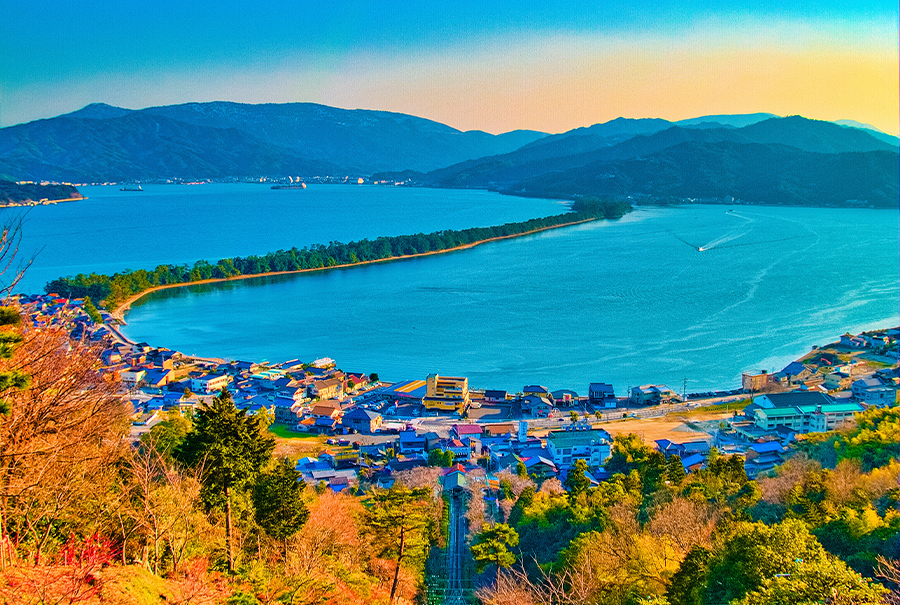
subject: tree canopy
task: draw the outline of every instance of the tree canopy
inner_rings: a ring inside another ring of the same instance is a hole
[[[231,516],[232,490],[242,488],[254,481],[265,464],[270,460],[275,444],[274,439],[264,435],[258,418],[247,414],[246,410],[237,408],[227,390],[223,389],[210,403],[201,405],[194,415],[193,429],[185,438],[176,451],[176,458],[189,465],[202,467],[202,485],[201,496],[209,509],[225,507],[229,570],[233,570],[232,529]]]
[[[428,514],[428,502],[431,492],[428,488],[419,488],[411,489],[397,482],[390,490],[378,490],[372,494],[367,512],[368,527],[374,535],[378,553],[382,556],[396,559],[390,598],[392,603],[396,595],[400,569],[405,559],[421,556],[426,540],[426,531],[431,519]]]
[[[476,536],[470,548],[478,573],[482,572],[490,565],[496,566],[496,573],[498,578],[502,568],[510,567],[515,561],[516,557],[509,549],[518,545],[519,541],[519,535],[513,528],[506,524],[497,524],[485,528]]]
[[[299,532],[309,517],[309,512],[303,500],[302,495],[306,484],[288,459],[282,458],[270,472],[260,474],[253,488],[253,499],[255,520],[269,536],[281,542],[285,550],[287,539]]]

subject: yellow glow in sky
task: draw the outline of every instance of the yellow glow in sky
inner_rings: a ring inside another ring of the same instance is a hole
[[[585,33],[547,27],[513,33],[484,27],[462,40],[433,42],[427,37],[394,45],[358,45],[354,34],[336,25],[327,49],[317,49],[299,38],[296,47],[239,53],[222,60],[215,52],[201,60],[165,61],[152,54],[140,70],[126,57],[86,73],[65,67],[62,75],[39,77],[60,61],[39,62],[11,85],[0,75],[0,125],[57,115],[97,101],[130,108],[219,100],[249,103],[314,102],[344,108],[386,110],[429,118],[463,130],[477,129],[497,133],[523,128],[556,133],[621,117],[654,117],[676,120],[708,115],[766,112],[825,120],[853,119],[895,135],[900,131],[900,69],[897,22],[893,15],[875,20],[760,19],[742,13],[736,17],[689,18],[667,27],[632,25],[628,31],[616,28]],[[99,55],[90,53],[87,64]]]
[[[657,117],[674,120],[712,114],[768,112],[827,120],[852,119],[874,125],[888,133],[897,134],[898,126],[898,55],[896,45],[872,43],[870,39],[837,39],[812,28],[794,30],[781,25],[761,30],[752,37],[730,38],[719,29],[701,30],[676,39],[616,39],[550,38],[494,43],[483,48],[451,49],[445,54],[416,57],[357,57],[331,74],[318,93],[324,103],[347,107],[384,108],[430,118],[464,130],[479,129],[496,133],[521,128],[559,132],[620,117]]]

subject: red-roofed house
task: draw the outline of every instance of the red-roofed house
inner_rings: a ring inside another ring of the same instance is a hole
[[[460,440],[468,436],[480,436],[482,433],[482,429],[480,425],[474,424],[456,424],[451,427],[451,436],[454,436]]]

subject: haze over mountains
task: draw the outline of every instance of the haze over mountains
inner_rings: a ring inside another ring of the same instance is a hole
[[[619,119],[554,135],[525,130],[496,135],[478,131],[463,132],[423,118],[381,111],[347,110],[307,103],[250,105],[216,101],[132,110],[97,103],[63,116],[0,129],[0,177],[18,180],[107,181],[301,175],[305,177],[347,175],[426,186],[488,188],[516,194],[567,198],[588,195],[645,196],[651,198],[739,198],[747,202],[810,205],[868,205],[896,208],[898,199],[898,139],[852,121],[842,125],[798,117],[780,118],[769,113],[700,117],[675,123],[660,119]]]

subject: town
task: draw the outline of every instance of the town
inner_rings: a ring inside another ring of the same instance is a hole
[[[118,377],[134,408],[132,432],[135,439],[174,414],[190,416],[195,407],[227,390],[239,408],[267,416],[271,431],[282,438],[319,434],[325,443],[316,456],[302,456],[296,463],[305,481],[318,489],[358,490],[362,476],[371,486],[390,487],[395,473],[420,466],[454,466],[460,470],[485,469],[488,485],[497,485],[496,472],[509,471],[541,480],[553,477],[563,481],[578,460],[586,462],[586,478],[594,485],[609,477],[602,465],[610,456],[615,433],[641,432],[649,421],[711,411],[719,416],[686,423],[685,439],[660,438],[652,441],[670,461],[674,455],[688,473],[704,468],[713,453],[741,454],[748,477],[754,477],[784,462],[799,434],[836,430],[867,408],[895,406],[898,400],[897,328],[841,336],[837,342],[814,350],[776,373],[743,374],[740,388],[713,392],[680,394],[664,385],[646,383],[618,396],[610,383],[590,383],[584,396],[566,388],[552,391],[541,385],[525,385],[520,392],[470,389],[467,378],[438,375],[392,383],[381,382],[376,374],[341,371],[332,358],[274,363],[192,358],[176,351],[128,341],[119,331],[112,316],[82,299],[67,299],[51,294],[19,296],[29,331],[54,326],[99,348],[104,372]]]

